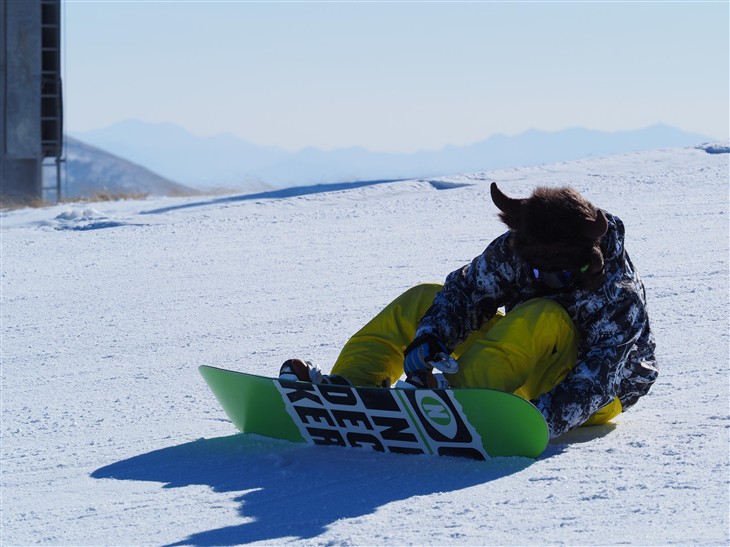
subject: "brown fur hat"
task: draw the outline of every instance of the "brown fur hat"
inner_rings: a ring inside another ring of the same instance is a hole
[[[608,224],[605,215],[571,187],[537,187],[529,198],[519,199],[507,197],[493,181],[491,185],[491,195],[495,204],[500,210],[500,217],[513,233],[512,244],[514,251],[533,267],[548,270],[579,270],[588,263],[588,274],[599,274],[603,269],[603,255],[600,245],[600,239],[607,232]]]

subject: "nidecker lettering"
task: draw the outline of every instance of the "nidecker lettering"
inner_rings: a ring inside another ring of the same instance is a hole
[[[359,447],[366,446],[378,451],[418,453],[428,453],[429,447],[419,438],[413,425],[389,391],[385,390],[376,397],[370,396],[360,397],[357,389],[341,386],[323,386],[300,382],[279,381],[278,388],[283,397],[288,412],[294,420],[305,440],[313,444]]]
[[[449,392],[425,390],[407,391],[310,384],[303,382],[277,381],[276,386],[282,396],[287,411],[306,441],[311,444],[357,447],[366,447],[383,452],[418,454],[443,454],[464,455],[478,459],[486,459],[487,455],[477,434],[469,424],[460,417],[460,409]]]

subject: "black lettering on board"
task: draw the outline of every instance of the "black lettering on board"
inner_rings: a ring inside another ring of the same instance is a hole
[[[321,406],[322,403],[316,392],[313,384],[302,382],[280,382],[283,387],[287,390],[286,396],[292,404],[304,399],[310,400]]]
[[[394,397],[392,390],[383,388],[376,389],[372,388],[367,388],[363,389],[358,389],[357,392],[360,398],[367,409],[372,410],[395,412],[400,412],[400,408]]]
[[[347,434],[347,441],[351,447],[360,447],[369,446],[373,449],[379,452],[384,452],[385,448],[379,439],[374,435],[366,433],[352,432]]]
[[[319,385],[320,393],[326,401],[333,405],[354,406],[357,404],[357,398],[352,388],[345,386],[339,386]]]
[[[361,424],[363,426],[367,429],[372,430],[373,427],[365,413],[356,411],[346,410],[342,410],[332,409],[332,415],[339,426],[344,428],[357,427]]]
[[[419,441],[414,434],[405,431],[411,428],[409,421],[403,418],[396,417],[374,416],[373,423],[378,426],[384,428],[380,430],[381,437],[387,441],[416,443]]]
[[[337,430],[311,427],[307,427],[306,429],[311,438],[313,443],[319,445],[327,445],[346,446],[345,440]]]
[[[320,407],[296,406],[295,410],[304,425],[311,424],[326,424],[333,427],[334,423],[327,410]]]

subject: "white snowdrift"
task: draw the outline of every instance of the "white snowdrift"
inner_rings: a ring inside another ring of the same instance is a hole
[[[728,445],[728,155],[690,147],[424,181],[399,182],[293,196],[164,199],[108,203],[20,210],[2,214],[2,544],[64,545],[405,544],[728,544],[729,474]],[[315,448],[237,434],[197,373],[197,365],[208,364],[273,376],[283,359],[301,354],[327,368],[348,336],[395,296],[417,282],[442,280],[452,270],[475,257],[502,229],[487,193],[491,179],[512,195],[527,195],[536,184],[571,184],[626,222],[628,250],[646,283],[662,376],[650,394],[609,426],[576,430],[553,442],[540,460],[498,459],[484,463],[453,459],[383,455],[359,450]]]

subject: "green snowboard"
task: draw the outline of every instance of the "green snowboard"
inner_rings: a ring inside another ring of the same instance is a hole
[[[482,460],[502,456],[518,456],[536,458],[545,450],[549,437],[547,425],[541,413],[529,402],[513,394],[489,389],[450,389],[444,390],[367,388],[286,381],[201,365],[199,370],[228,416],[240,431],[286,440],[313,444],[371,448],[383,452],[459,456]]]

